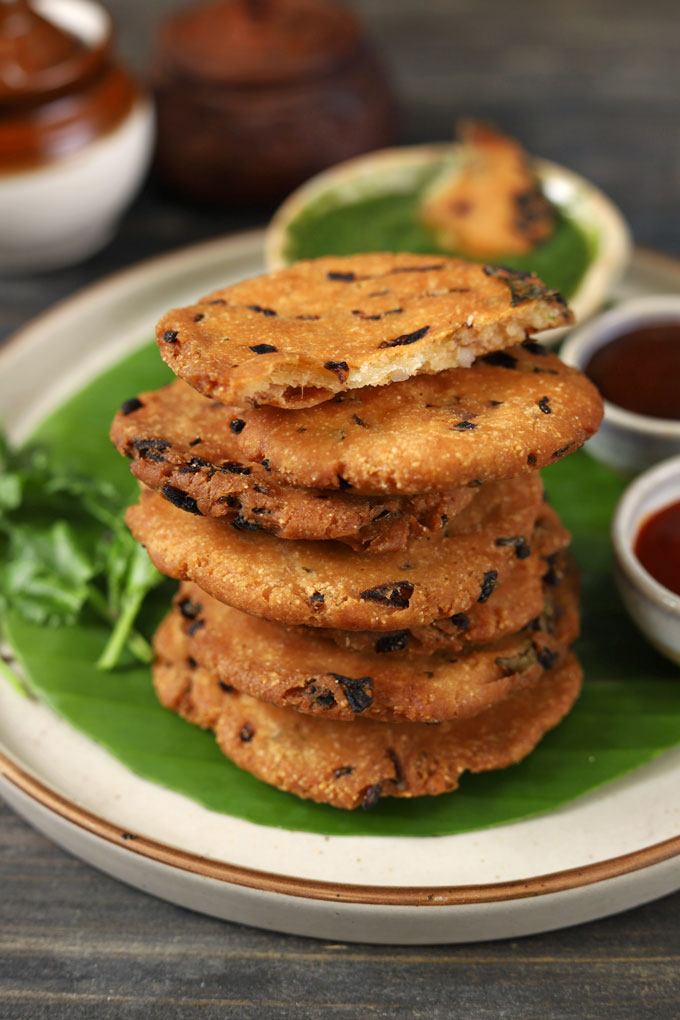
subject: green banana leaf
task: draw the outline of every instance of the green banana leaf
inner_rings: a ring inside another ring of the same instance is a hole
[[[273,789],[237,768],[221,755],[212,735],[184,722],[155,702],[148,669],[128,660],[110,674],[94,668],[107,637],[107,630],[94,619],[63,627],[35,627],[11,613],[3,622],[4,631],[25,670],[31,689],[72,725],[105,747],[131,770],[149,780],[182,793],[213,810],[271,826],[328,834],[433,836],[504,824],[555,809],[653,760],[680,741],[680,686],[678,672],[647,645],[623,610],[611,577],[609,526],[612,512],[626,482],[581,451],[544,472],[546,490],[573,534],[573,551],[583,570],[583,636],[576,648],[587,673],[584,691],[572,713],[524,762],[500,772],[463,777],[459,791],[438,797],[411,800],[383,799],[371,812],[346,812],[308,802]],[[116,483],[123,503],[133,498],[136,484],[107,438],[109,423],[120,403],[137,392],[163,384],[170,378],[153,345],[140,350],[92,382],[42,424],[33,437],[49,447],[55,462]],[[167,609],[173,586],[169,583],[149,595],[139,627],[149,636]]]

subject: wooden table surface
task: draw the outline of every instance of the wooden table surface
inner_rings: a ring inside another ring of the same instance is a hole
[[[341,945],[260,931],[199,916],[154,899],[102,875],[56,848],[0,803],[0,1020],[107,1020],[111,1018],[317,1018],[394,1017],[616,1020],[649,1017],[673,1020],[680,1014],[680,893],[627,913],[574,929],[508,942],[417,948]],[[599,184],[623,208],[638,242],[680,256],[680,7],[675,0],[555,0],[550,5],[534,0],[354,0],[397,83],[404,113],[400,139],[407,142],[447,138],[458,115],[471,114],[492,119],[521,138],[530,151],[572,167]],[[0,280],[0,335],[7,335],[45,307],[115,269],[175,246],[265,222],[268,210],[231,210],[217,214],[191,208],[149,184],[125,218],[118,235],[104,251],[80,266],[41,276]],[[139,70],[145,66],[153,25],[177,0],[110,0],[123,53]]]

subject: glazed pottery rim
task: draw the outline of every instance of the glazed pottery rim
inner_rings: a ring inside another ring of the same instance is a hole
[[[122,832],[119,826],[77,804],[42,782],[4,753],[0,751],[0,776],[51,813],[97,838],[161,864],[202,877],[249,888],[313,900],[326,900],[348,903],[401,906],[449,906],[473,903],[492,903],[541,896],[580,888],[629,874],[680,855],[680,835],[614,857],[523,879],[445,886],[397,886],[334,882],[300,877],[252,868],[202,856],[135,833]]]
[[[634,553],[635,541],[643,521],[656,511],[643,508],[646,497],[666,481],[670,480],[670,490],[677,489],[676,495],[680,500],[680,455],[675,455],[651,467],[638,476],[627,488],[620,500],[613,517],[611,530],[612,542],[619,566],[629,581],[641,594],[663,610],[675,614],[680,622],[680,596],[664,586],[649,573]],[[659,503],[659,510],[673,502],[672,495]]]
[[[592,354],[627,332],[633,327],[647,325],[657,325],[663,322],[676,322],[680,327],[680,294],[659,294],[632,298],[599,315],[571,333],[560,350],[560,356],[567,364],[584,372]],[[645,415],[629,410],[603,398],[607,422],[629,430],[670,439],[680,439],[680,420]]]

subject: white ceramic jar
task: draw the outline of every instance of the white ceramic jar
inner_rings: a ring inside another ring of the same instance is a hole
[[[115,231],[119,218],[141,184],[149,164],[153,140],[153,111],[150,103],[111,56],[112,22],[106,10],[93,0],[39,0],[31,7],[18,0],[15,20],[23,34],[22,45],[0,70],[0,175],[0,272],[11,273],[50,269],[76,262],[101,248]],[[30,51],[32,64],[35,28],[46,64],[28,75],[20,63],[25,53]],[[59,64],[47,64],[59,34],[76,42],[72,53],[61,54]],[[6,34],[15,30],[7,14],[8,2],[4,9]],[[47,33],[49,45],[44,45],[39,32]]]

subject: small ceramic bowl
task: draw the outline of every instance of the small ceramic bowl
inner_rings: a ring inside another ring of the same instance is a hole
[[[0,273],[15,273],[50,269],[74,263],[100,249],[114,232],[119,218],[140,186],[150,161],[154,131],[153,109],[147,98],[136,92],[124,117],[101,134],[64,152],[56,151],[37,163],[0,173]],[[109,58],[112,34],[111,19],[105,9],[93,0],[37,0],[36,10],[56,25],[80,39],[88,51],[115,69]],[[45,98],[51,111],[72,101],[70,93],[63,96],[56,90]],[[83,118],[82,135],[88,140],[89,122]],[[40,109],[30,114],[40,124]],[[82,88],[98,88],[87,80]]]
[[[605,400],[605,415],[600,429],[587,443],[587,451],[597,459],[627,473],[636,473],[656,463],[680,452],[680,421],[647,416],[629,411]],[[560,356],[566,363],[583,371],[596,351],[623,334],[646,325],[674,322],[680,324],[680,295],[659,295],[638,298],[622,303],[571,334],[561,349]]]
[[[634,622],[654,647],[669,659],[680,665],[680,596],[660,584],[642,565],[634,553],[635,540],[641,526],[650,515],[680,499],[680,456],[676,456],[643,473],[629,486],[619,503],[612,522],[612,539],[615,561],[615,578],[625,606]]]
[[[268,267],[273,270],[288,264],[289,227],[311,204],[322,203],[331,208],[387,193],[414,193],[446,162],[455,161],[460,148],[459,143],[434,143],[376,151],[342,163],[313,177],[289,196],[272,219],[267,232],[265,250]],[[620,211],[598,188],[574,172],[546,160],[534,159],[533,163],[544,193],[550,202],[577,224],[594,252],[590,263],[569,302],[577,323],[583,322],[596,313],[606,300],[630,261],[632,246],[629,230]],[[561,328],[544,332],[541,337],[542,342],[555,343],[566,331]]]

